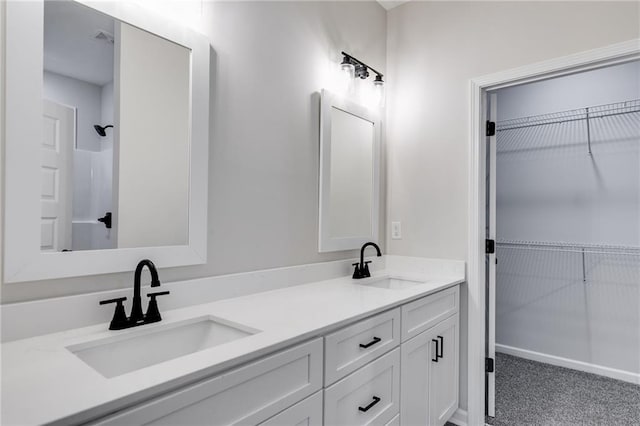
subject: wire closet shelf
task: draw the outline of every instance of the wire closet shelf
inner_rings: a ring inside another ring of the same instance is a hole
[[[619,255],[640,256],[640,246],[605,245],[605,244],[583,244],[563,242],[545,242],[516,240],[500,240],[496,241],[498,247],[518,249],[531,250],[558,251],[582,253],[605,254]]]
[[[614,103],[588,107],[552,113],[530,116],[496,122],[496,131],[501,131],[517,129],[538,126],[601,118],[640,112],[640,99],[636,99],[623,102]]]
[[[640,129],[640,99],[626,101],[545,114],[524,117],[496,122],[496,132],[514,131],[508,133],[508,137],[502,139],[512,148],[505,150],[498,149],[499,152],[513,152],[512,142],[517,141],[516,147],[529,149],[536,148],[549,148],[553,146],[561,146],[580,145],[585,142],[589,155],[593,155],[592,144],[594,137],[592,128],[596,123],[626,127],[630,129],[632,138],[637,138],[637,129]],[[540,145],[526,147],[525,141],[533,136],[537,138],[550,139]],[[583,135],[579,140],[575,140],[577,128],[582,128]],[[567,140],[558,145],[552,140],[559,136]],[[537,128],[546,133],[528,131],[532,128]],[[619,119],[614,122],[612,117]],[[573,126],[568,126],[568,123],[573,123]]]

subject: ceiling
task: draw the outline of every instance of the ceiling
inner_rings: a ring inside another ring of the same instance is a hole
[[[106,40],[96,39],[96,34],[100,31],[104,31],[110,34],[114,34],[114,19],[108,16],[75,2],[61,1],[45,1],[44,12],[44,69],[53,72],[101,86],[113,81],[114,65],[114,44]]]

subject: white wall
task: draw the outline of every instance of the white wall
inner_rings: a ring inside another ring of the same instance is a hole
[[[640,61],[626,63],[569,75],[560,78],[556,78],[504,88],[496,91],[498,95],[498,106],[497,117],[498,121],[534,115],[543,114],[631,100],[640,98]]]
[[[467,207],[468,83],[470,78],[639,37],[638,4],[628,2],[410,2],[389,11],[388,32],[388,91],[387,102],[388,120],[387,137],[389,148],[389,221],[401,220],[403,224],[403,240],[389,240],[389,251],[395,254],[438,256],[465,259],[467,254]]]
[[[590,120],[593,156],[588,155],[586,126],[584,121],[521,129],[499,131],[497,135],[497,239],[640,246],[640,112],[630,115]],[[498,120],[502,120],[620,102],[640,98],[640,61],[549,80],[497,90]]]
[[[388,11],[387,133],[388,153],[388,221],[402,221],[403,240],[389,240],[388,251],[393,254],[466,259],[468,199],[467,171],[468,151],[469,79],[475,77],[634,38],[640,37],[639,11],[637,3],[596,2],[410,2]],[[466,314],[462,310],[461,327],[461,406],[466,407]],[[466,291],[463,287],[461,302],[466,307]]]
[[[160,277],[164,282],[244,271],[357,257],[356,251],[317,253],[318,218],[319,90],[331,83],[332,70],[339,66],[341,49],[349,52],[384,72],[386,67],[386,12],[376,2],[204,2],[186,21],[202,31],[212,44],[212,99],[210,123],[208,261],[205,265],[160,270]],[[4,285],[2,295],[3,303],[132,286],[133,273],[122,273],[99,276]],[[383,235],[385,198],[381,202],[382,225],[379,231]]]
[[[0,164],[5,165],[5,114],[5,79],[0,77]],[[5,39],[4,35],[5,31],[6,2],[0,2],[0,75],[5,75]],[[0,224],[4,224],[4,173],[0,173]],[[4,254],[0,258],[0,277],[4,277],[3,264]],[[4,226],[0,226],[0,242],[4,242],[4,236],[3,232]],[[4,248],[2,244],[0,247],[0,255]],[[0,286],[0,298],[3,290],[1,285]],[[3,283],[0,278],[0,284]]]
[[[640,246],[640,112],[629,115],[591,120],[592,148],[593,156],[588,156],[585,121],[522,129],[499,131],[497,135],[497,239]],[[586,253],[583,261],[582,253],[499,247],[496,292],[496,343],[507,346],[625,371],[640,374],[640,256]],[[640,98],[640,63],[636,62],[497,91],[499,119],[515,118]]]

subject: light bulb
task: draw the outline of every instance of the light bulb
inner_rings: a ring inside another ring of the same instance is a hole
[[[344,92],[348,93],[352,93],[354,90],[355,66],[349,61],[346,56],[341,63],[341,70],[342,74],[343,88]]]
[[[373,90],[374,88],[374,95],[375,103],[381,108],[383,108],[385,103],[385,97],[384,82],[382,79],[382,75],[378,74],[375,79],[373,83],[374,85]]]

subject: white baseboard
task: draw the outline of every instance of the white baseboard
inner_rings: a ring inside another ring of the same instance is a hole
[[[595,374],[635,384],[640,384],[640,374],[584,362],[542,353],[499,344],[495,344],[495,351],[535,361]]]
[[[468,417],[467,415],[467,411],[464,410],[460,408],[458,408],[454,413],[452,417],[448,421],[452,423],[459,426],[467,426],[467,421]]]

